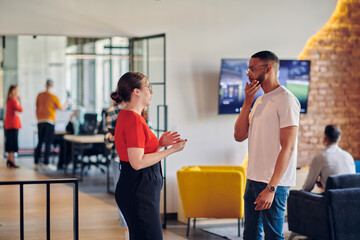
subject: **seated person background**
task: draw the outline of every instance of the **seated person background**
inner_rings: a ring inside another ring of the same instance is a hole
[[[335,125],[329,125],[325,127],[323,143],[326,149],[319,154],[314,157],[310,166],[309,172],[307,177],[303,186],[303,190],[310,192],[313,188],[316,183],[320,188],[324,189],[326,185],[327,178],[332,175],[349,174],[355,174],[355,165],[354,160],[351,154],[341,149],[338,145],[341,136],[341,132],[340,128]]]
[[[71,115],[69,120],[65,128],[66,134],[73,134],[78,135],[81,121],[80,120],[80,116],[84,115],[82,110],[80,109],[75,109]],[[62,137],[62,141],[60,144],[60,151],[58,164],[57,168],[60,169],[66,168],[66,167],[69,163],[71,160],[71,143],[67,141],[65,143]],[[66,155],[65,157],[64,146],[66,144]]]

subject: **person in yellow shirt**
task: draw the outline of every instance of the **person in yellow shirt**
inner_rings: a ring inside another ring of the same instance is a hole
[[[37,171],[43,143],[45,143],[45,151],[43,163],[42,167],[45,171],[49,162],[50,148],[53,141],[54,135],[55,114],[57,109],[63,110],[67,107],[67,103],[63,106],[60,104],[59,99],[55,95],[50,92],[54,84],[52,80],[46,80],[46,91],[39,93],[37,97],[36,104],[36,113],[38,124],[38,143],[34,153],[34,169]]]

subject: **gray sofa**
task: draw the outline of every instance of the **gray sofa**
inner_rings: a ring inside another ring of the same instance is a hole
[[[342,175],[332,176],[328,178],[324,194],[316,194],[308,192],[296,190],[291,190],[287,201],[289,230],[295,233],[306,236],[312,239],[327,240],[325,239],[336,240],[360,240],[360,174],[348,174]]]

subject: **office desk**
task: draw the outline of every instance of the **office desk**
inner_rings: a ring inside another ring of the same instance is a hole
[[[72,135],[66,134],[68,135],[64,135],[64,141],[67,141],[71,143],[71,161],[73,165],[72,174],[73,177],[75,177],[78,160],[75,156],[75,152],[79,152],[81,156],[83,156],[84,148],[85,145],[88,144],[103,143],[104,145],[104,150],[105,148],[104,136],[103,134],[91,135]],[[81,174],[79,180],[83,180],[82,179],[83,172],[81,168]],[[65,151],[65,156],[67,156],[66,151],[67,151],[65,146],[64,153]],[[65,172],[67,168],[68,167],[65,167]]]
[[[66,134],[65,136],[64,134],[64,139],[71,142],[82,143],[104,143],[104,136],[103,134],[89,135],[76,135]]]

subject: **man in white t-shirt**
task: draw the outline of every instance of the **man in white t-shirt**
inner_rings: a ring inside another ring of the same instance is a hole
[[[296,177],[297,137],[299,122],[300,104],[296,97],[284,87],[280,85],[278,78],[279,60],[275,54],[269,51],[263,51],[255,54],[250,59],[247,73],[250,83],[246,83],[245,92],[245,99],[240,113],[235,124],[234,133],[235,140],[240,142],[248,139],[248,155],[247,182],[244,196],[245,204],[245,216],[244,239],[261,239],[263,228],[266,239],[285,239],[282,233],[286,202],[290,187],[295,185]],[[251,109],[256,93],[261,87],[265,94],[256,100],[252,110]]]
[[[328,177],[332,175],[349,174],[355,174],[355,163],[353,158],[350,153],[346,152],[338,146],[341,136],[341,132],[340,128],[335,125],[326,125],[324,133],[323,143],[326,148],[324,151],[314,157],[310,166],[309,172],[304,184],[303,190],[310,192],[313,188],[316,182],[324,191],[326,183]]]

